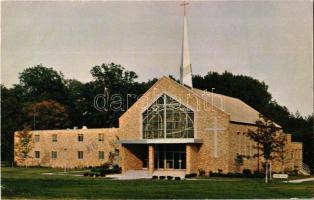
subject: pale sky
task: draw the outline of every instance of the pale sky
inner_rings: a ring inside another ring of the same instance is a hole
[[[83,82],[93,79],[88,71],[94,66],[103,63],[114,62],[136,72],[139,76],[140,81],[171,74],[179,78],[180,57],[182,34],[182,9],[179,1],[156,2],[24,2],[2,2],[1,15],[1,78],[3,84],[10,87],[13,83],[18,83],[18,74],[24,69],[41,63],[45,66],[64,72],[65,78],[74,78]],[[236,74],[241,74],[251,76],[265,82],[269,85],[269,90],[275,100],[281,105],[287,106],[290,111],[294,112],[298,111],[303,115],[307,115],[313,112],[313,55],[312,38],[313,30],[312,1],[222,1],[218,2],[192,1],[188,8],[188,27],[192,69],[194,74],[204,75],[209,71],[222,72],[226,70]]]

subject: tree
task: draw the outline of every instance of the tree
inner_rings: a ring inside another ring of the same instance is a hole
[[[27,113],[29,118],[34,120],[33,128],[36,130],[53,129],[58,129],[67,128],[69,125],[68,114],[64,106],[63,106],[57,102],[52,100],[45,100],[38,103],[31,104],[28,108],[28,113]]]
[[[18,162],[23,162],[25,166],[26,168],[27,166],[26,160],[29,158],[33,158],[29,155],[29,152],[33,149],[32,140],[32,134],[30,131],[30,127],[26,126],[25,126],[23,130],[18,132],[16,137],[17,137],[18,140],[16,148],[16,158]]]
[[[132,84],[138,77],[136,73],[132,71],[129,71],[125,70],[125,68],[118,64],[112,63],[108,64],[103,64],[99,66],[94,66],[90,71],[93,77],[98,83],[102,85],[104,89],[106,89],[109,94],[113,91],[117,91],[122,86],[127,86],[128,84]]]
[[[93,94],[94,90],[90,90],[87,86],[88,84],[81,83],[80,81],[73,79],[69,79],[71,80],[66,80],[66,82],[67,94],[68,94],[66,103],[67,109],[69,113],[69,120],[71,121],[71,125],[74,126],[81,127],[85,125],[86,125],[87,118],[90,117],[90,105],[92,105]]]
[[[13,162],[13,154],[14,154],[13,150],[14,132],[21,129],[26,120],[24,111],[22,101],[18,94],[19,93],[16,87],[9,89],[2,85],[1,86],[1,159],[7,161]]]
[[[258,157],[263,156],[265,161],[266,183],[268,182],[267,175],[269,171],[268,164],[269,166],[269,161],[279,156],[282,151],[282,147],[284,144],[284,137],[280,137],[279,133],[279,129],[272,121],[265,117],[261,115],[260,114],[260,119],[256,121],[257,130],[253,130],[249,129],[247,134],[249,138],[256,142],[257,144],[256,149],[257,147],[259,151],[252,157]],[[259,163],[259,158],[258,160],[258,165]]]
[[[265,83],[251,77],[242,75],[234,75],[226,70],[224,73],[220,74],[216,72],[208,72],[204,77],[198,76],[200,75],[193,76],[193,86],[200,89],[209,91],[213,88],[215,88],[215,92],[218,93],[238,98],[262,113],[262,108],[269,103],[272,98],[271,94],[268,91],[268,87]]]
[[[109,156],[108,163],[110,163],[112,165],[117,165],[119,162],[119,147],[117,143],[117,142],[119,139],[118,135],[117,137],[116,135],[115,139],[114,139],[109,142],[110,148],[111,146],[111,151],[109,152]]]
[[[90,71],[95,81],[87,83],[87,85],[93,93],[92,100],[90,97],[88,98],[91,106],[88,112],[94,117],[88,119],[88,123],[93,127],[97,125],[103,127],[118,127],[118,118],[136,101],[138,97],[148,89],[147,85],[149,85],[154,81],[148,81],[146,85],[146,83],[141,83],[135,82],[136,78],[138,77],[136,73],[132,71],[128,71],[120,65],[113,63],[108,64],[103,64],[99,66],[94,66]],[[105,109],[101,110],[96,110],[94,104],[94,99],[97,94],[104,94],[104,99],[100,102],[105,105]],[[113,109],[113,107],[117,108],[119,109]],[[102,121],[98,120],[102,118]]]
[[[195,88],[211,91],[211,88],[215,88],[215,92],[221,94],[238,98],[245,102],[247,104],[254,108],[265,116],[270,120],[282,126],[283,131],[292,134],[292,138],[294,141],[303,143],[303,161],[310,166],[313,174],[314,170],[314,150],[313,119],[313,115],[306,117],[301,117],[299,113],[294,114],[290,113],[288,109],[284,106],[279,105],[272,97],[268,91],[268,87],[265,83],[251,77],[242,75],[233,75],[232,73],[225,71],[224,73],[220,74],[216,72],[209,72],[204,77],[197,75],[193,76],[193,84]]]
[[[33,102],[51,99],[59,102],[64,103],[66,96],[66,91],[64,79],[63,74],[54,70],[51,68],[47,68],[40,64],[26,69],[19,75],[20,85],[22,89],[23,95],[29,102]]]

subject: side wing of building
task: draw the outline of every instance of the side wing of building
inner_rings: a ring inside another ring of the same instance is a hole
[[[119,139],[119,129],[115,128],[109,128],[107,129],[84,129],[62,130],[53,130],[31,131],[28,134],[32,135],[30,141],[26,144],[20,141],[24,139],[20,137],[20,132],[15,132],[14,137],[15,148],[14,151],[14,159],[17,165],[54,167],[67,168],[72,168],[76,167],[80,168],[94,166],[100,166],[109,160],[109,156],[117,147],[116,141]],[[26,148],[30,149],[24,152]],[[24,146],[28,145],[28,147]]]

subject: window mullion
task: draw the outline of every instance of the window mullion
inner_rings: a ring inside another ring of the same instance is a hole
[[[167,134],[166,129],[166,109],[167,111],[166,106],[166,95],[163,95],[164,99],[164,138],[166,138],[166,132]]]

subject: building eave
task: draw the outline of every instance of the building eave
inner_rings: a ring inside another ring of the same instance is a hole
[[[129,140],[118,140],[118,143],[121,144],[187,144],[194,143],[199,144],[203,143],[203,141],[202,139],[186,138],[183,139],[179,138],[172,138],[170,139],[147,139]]]

